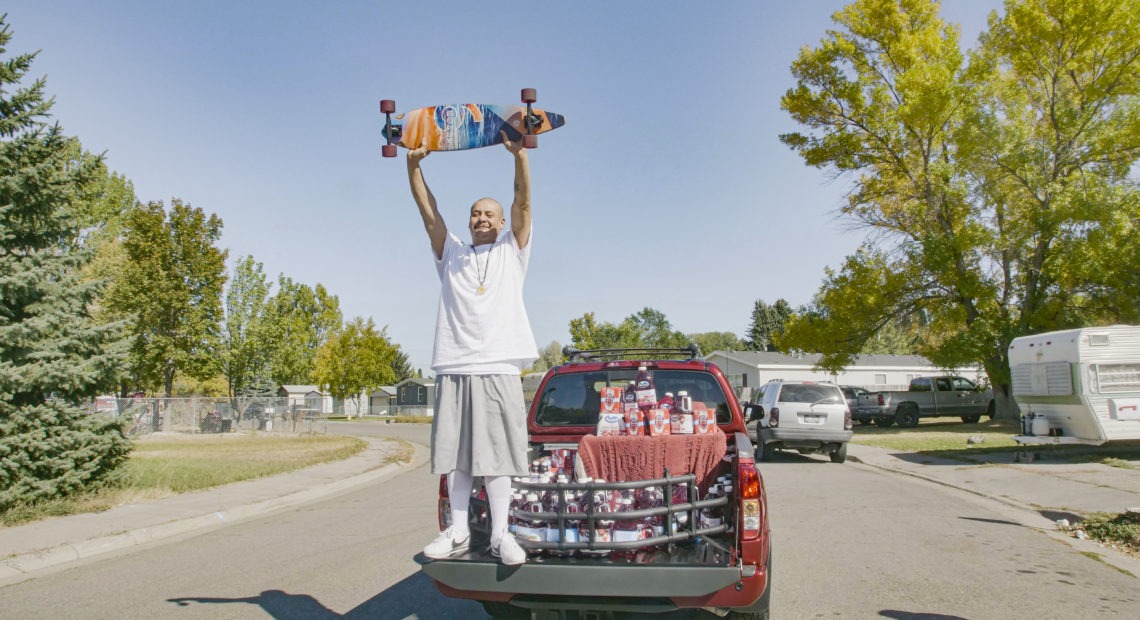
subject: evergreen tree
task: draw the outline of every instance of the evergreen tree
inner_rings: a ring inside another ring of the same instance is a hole
[[[92,254],[83,244],[76,204],[96,169],[94,158],[74,158],[73,141],[64,136],[58,124],[48,124],[51,102],[45,99],[43,78],[24,88],[20,83],[36,54],[5,56],[11,35],[4,16],[0,16],[0,509],[63,496],[103,483],[126,458],[131,447],[116,421],[88,414],[82,402],[113,383],[114,372],[123,355],[120,325],[96,323],[89,312],[99,293],[99,281],[84,278],[82,271]]]
[[[794,313],[787,301],[781,298],[770,306],[762,300],[757,300],[754,305],[751,323],[745,343],[750,350],[765,351],[780,351],[775,342],[785,332],[785,325]]]

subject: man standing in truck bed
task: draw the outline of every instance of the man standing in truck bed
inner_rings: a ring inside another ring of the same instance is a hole
[[[512,477],[527,473],[527,437],[526,416],[520,377],[521,370],[539,357],[523,302],[523,287],[530,254],[531,224],[529,161],[521,142],[510,142],[504,134],[504,145],[514,158],[515,178],[509,230],[500,235],[506,225],[502,206],[492,198],[481,198],[470,207],[469,228],[472,243],[465,243],[447,229],[419,165],[429,152],[423,148],[409,151],[407,159],[410,186],[429,237],[441,283],[432,366],[436,374],[436,397],[432,431],[432,474],[446,474],[451,508],[451,525],[424,549],[425,556],[438,560],[469,547],[468,510],[474,476],[482,476],[491,506],[491,551],[507,565],[523,564],[527,555],[507,531]]]

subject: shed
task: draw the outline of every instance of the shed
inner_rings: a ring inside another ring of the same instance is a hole
[[[368,415],[387,415],[395,412],[397,390],[395,386],[381,386],[375,390],[369,395],[368,404]]]
[[[408,415],[432,415],[434,411],[435,395],[435,384],[434,379],[415,378],[409,378],[396,384],[396,409],[398,413]]]
[[[278,391],[278,397],[286,399],[286,406],[290,409],[306,409],[323,413],[331,413],[333,409],[333,402],[332,397],[321,393],[317,385],[281,385]]]

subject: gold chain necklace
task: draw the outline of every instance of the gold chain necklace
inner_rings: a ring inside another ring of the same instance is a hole
[[[487,259],[484,267],[480,268],[478,253],[473,245],[471,249],[475,256],[476,267],[479,278],[479,285],[476,291],[476,295],[483,295],[486,291],[484,284],[489,270],[490,256],[490,247],[487,252]]]

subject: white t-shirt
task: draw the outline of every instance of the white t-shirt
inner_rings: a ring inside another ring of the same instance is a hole
[[[520,249],[512,232],[508,228],[494,243],[473,247],[448,231],[441,258],[435,261],[441,282],[432,368],[438,374],[517,374],[539,357],[523,301],[523,289],[533,237],[527,247]]]

